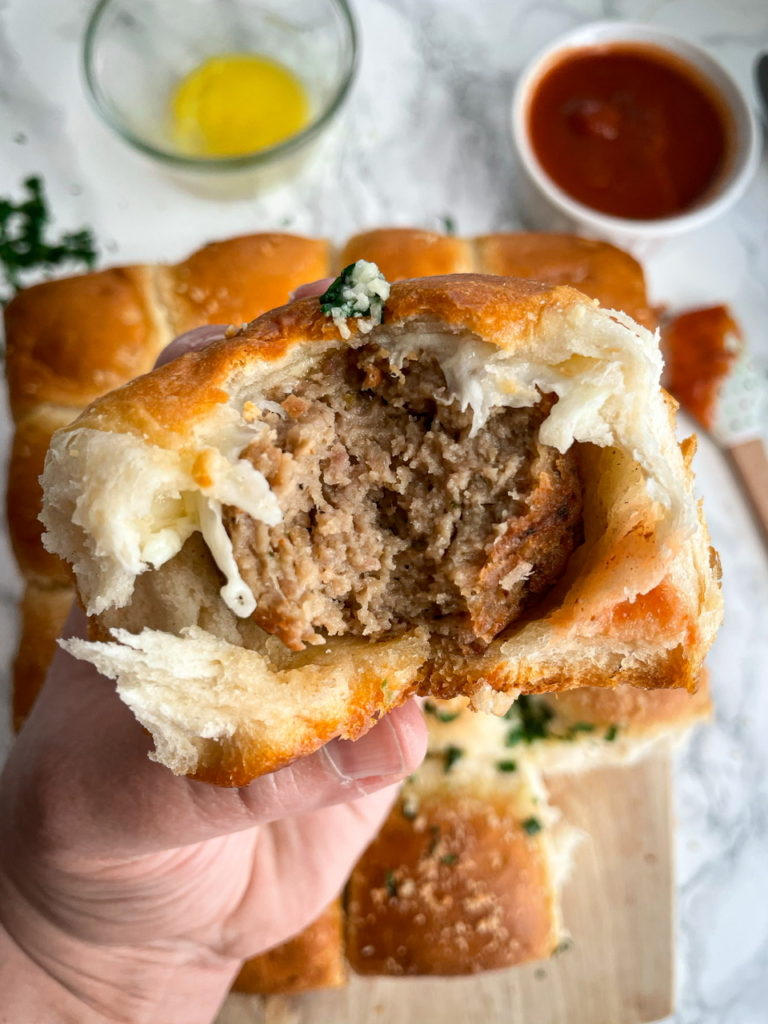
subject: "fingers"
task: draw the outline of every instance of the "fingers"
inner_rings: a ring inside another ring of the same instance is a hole
[[[229,325],[220,324],[202,326],[181,334],[162,350],[154,366],[159,367],[188,352],[200,350],[212,342],[224,338]]]
[[[239,791],[242,805],[252,824],[262,823],[355,799],[378,791],[401,781],[418,767],[426,753],[426,728],[422,713],[413,701],[409,701],[383,718],[366,734],[357,741],[333,740],[310,756],[297,760],[285,768],[256,780]]]
[[[300,286],[291,295],[291,299],[305,298],[322,295],[328,288],[335,278],[329,277]]]
[[[212,325],[204,325],[181,334],[162,350],[154,366],[159,367],[188,352],[200,350],[212,342],[223,339],[229,326],[225,324],[216,324]],[[304,298],[321,295],[334,279],[330,277],[303,285],[290,294],[290,299]]]
[[[100,676],[93,667],[59,651],[40,700],[19,736],[8,763],[9,781],[20,801],[15,810],[21,813],[34,792],[35,820],[25,814],[26,825],[54,836],[60,854],[128,858],[181,846],[359,798],[395,784],[416,769],[426,750],[426,730],[421,712],[412,701],[393,711],[355,743],[336,739],[311,755],[238,790],[222,788],[178,777],[147,758],[152,742],[117,696],[113,682]],[[83,630],[83,614],[75,609],[67,623],[67,633]],[[29,841],[39,844],[39,834]]]

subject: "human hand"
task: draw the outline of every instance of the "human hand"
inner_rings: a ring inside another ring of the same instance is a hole
[[[286,940],[315,918],[342,887],[352,867],[387,815],[399,781],[415,769],[424,754],[426,739],[422,714],[412,701],[393,711],[355,744],[336,739],[314,754],[239,789],[222,789],[175,776],[146,758],[151,742],[115,693],[114,686],[91,667],[59,651],[33,713],[16,741],[0,784],[0,918],[6,933],[0,936],[0,1022],[112,1021],[192,1024],[211,1020],[242,960]],[[83,635],[85,617],[74,609],[64,632]],[[221,330],[192,331],[192,346],[206,343]],[[186,335],[168,347],[173,356],[190,345]]]

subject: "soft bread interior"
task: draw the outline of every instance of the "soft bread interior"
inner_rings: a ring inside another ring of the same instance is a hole
[[[276,767],[297,757],[297,751],[308,751],[335,735],[353,739],[369,725],[372,717],[400,703],[426,650],[426,638],[408,634],[373,651],[360,641],[338,643],[310,663],[276,671],[263,654],[225,642],[192,625],[182,630],[179,637],[147,628],[137,635],[120,629],[111,632],[117,643],[91,643],[76,638],[66,642],[66,649],[76,657],[86,657],[104,674],[117,676],[119,695],[156,740],[153,757],[179,774],[193,774],[200,760],[210,763],[219,745],[222,749],[219,782],[235,785],[240,777],[229,765],[228,751],[254,748],[262,751]],[[379,669],[385,663],[387,676]]]

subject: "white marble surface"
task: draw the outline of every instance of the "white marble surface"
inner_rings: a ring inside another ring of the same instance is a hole
[[[30,172],[43,173],[58,223],[63,227],[94,226],[106,263],[178,258],[206,240],[275,227],[337,238],[378,223],[438,227],[444,214],[452,216],[463,234],[521,225],[507,131],[508,98],[521,63],[554,36],[585,20],[608,17],[648,20],[677,30],[710,49],[751,90],[751,65],[758,50],[768,48],[768,6],[764,0],[451,0],[358,0],[363,50],[361,71],[339,139],[323,160],[297,180],[268,195],[230,203],[199,199],[178,190],[154,167],[139,160],[97,123],[85,100],[79,74],[79,46],[91,0],[0,0],[0,194],[7,194]],[[718,710],[714,725],[700,731],[680,757],[677,774],[679,913],[678,1010],[674,1020],[682,1024],[759,1024],[768,1020],[768,561],[721,455],[705,440],[698,458],[698,480],[725,569],[726,621],[710,661]],[[768,371],[768,164],[764,155],[757,179],[739,205],[719,223],[655,253],[647,264],[654,301],[677,307],[723,300],[732,303],[745,328],[756,362]],[[0,543],[0,642],[5,688],[15,636],[16,575],[4,538]],[[6,454],[10,424],[5,410],[0,411],[0,441]],[[2,720],[0,750],[7,742],[7,721]]]

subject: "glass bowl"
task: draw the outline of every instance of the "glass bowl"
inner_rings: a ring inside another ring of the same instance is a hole
[[[100,0],[93,12],[85,34],[83,58],[87,90],[98,114],[111,129],[137,150],[192,180],[235,178],[257,185],[280,182],[300,167],[309,150],[340,109],[353,81],[357,60],[357,34],[347,0],[119,0]],[[234,156],[196,156],[184,151],[173,140],[169,100],[178,81],[209,58],[225,53],[250,52],[278,61],[300,80],[308,95],[310,110],[308,123],[300,131],[267,148]]]

